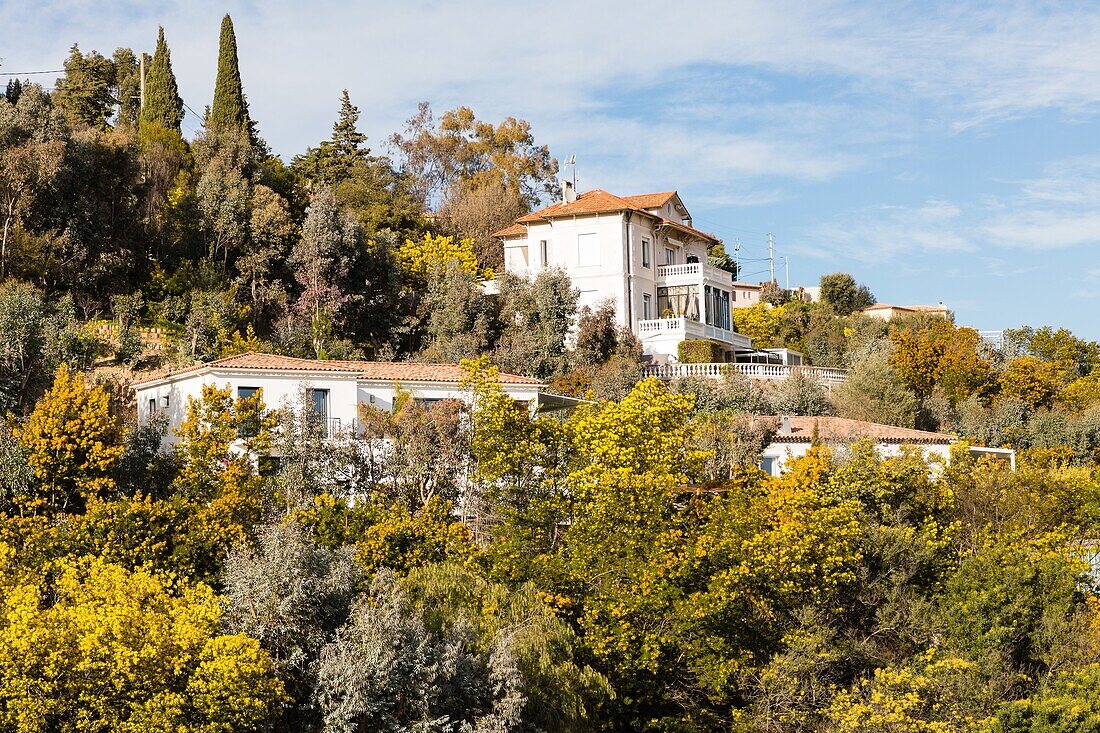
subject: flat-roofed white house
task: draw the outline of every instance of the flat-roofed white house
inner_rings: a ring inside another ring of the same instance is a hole
[[[876,304],[862,309],[862,313],[887,321],[899,317],[919,314],[940,317],[947,319],[951,319],[951,311],[941,301],[936,305],[906,305]]]
[[[618,322],[638,336],[644,352],[659,361],[674,360],[681,340],[706,339],[719,345],[727,361],[734,361],[737,353],[751,351],[749,338],[732,330],[731,309],[738,307],[759,301],[759,286],[735,284],[731,273],[708,264],[708,247],[719,240],[693,227],[691,214],[675,191],[621,197],[597,188],[575,196],[568,181],[562,201],[519,218],[514,224],[494,234],[503,243],[505,271],[531,278],[550,268],[562,268],[580,291],[579,306],[593,306],[607,298],[615,303]]]
[[[745,282],[733,281],[732,299],[731,304],[733,308],[747,308],[759,304],[762,300],[762,285]]]
[[[761,455],[759,467],[770,475],[777,476],[786,471],[790,462],[806,455],[812,446],[816,426],[817,438],[820,443],[833,448],[842,448],[865,439],[872,441],[876,451],[883,458],[898,456],[908,446],[918,447],[926,458],[938,458],[946,465],[950,460],[951,447],[958,439],[953,435],[829,416],[807,417],[802,416],[778,417],[778,429]],[[968,451],[975,456],[987,456],[1006,461],[1011,469],[1015,470],[1015,451],[1011,449],[970,446]],[[776,420],[777,418],[760,417],[764,420]]]
[[[176,442],[175,429],[184,421],[189,398],[200,398],[204,385],[229,386],[233,397],[249,397],[262,387],[264,403],[270,408],[297,403],[303,390],[308,390],[315,414],[325,422],[329,434],[358,427],[358,404],[367,404],[383,409],[391,409],[398,391],[402,390],[426,405],[445,399],[470,400],[470,394],[460,386],[466,372],[457,364],[321,360],[302,359],[264,353],[248,352],[162,375],[135,384],[139,422],[144,422],[155,414],[167,415],[168,429],[166,443]],[[502,389],[515,400],[550,409],[563,407],[576,401],[550,395],[538,380],[511,374],[500,374]]]

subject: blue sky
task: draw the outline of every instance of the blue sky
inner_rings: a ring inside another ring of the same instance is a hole
[[[814,284],[821,274],[843,269],[871,287],[882,303],[947,303],[961,324],[992,330],[1025,324],[1065,326],[1093,340],[1100,335],[1100,4],[817,2],[604,2],[579,0],[464,2],[155,3],[23,2],[0,0],[0,72],[58,68],[72,42],[107,53],[122,45],[152,50],[157,24],[164,24],[183,97],[198,112],[212,98],[219,19],[228,10],[236,23],[244,84],[262,133],[285,159],[328,136],[342,87],[349,89],[373,149],[385,150],[385,138],[427,98],[438,112],[462,103],[494,122],[507,115],[526,118],[559,160],[576,153],[580,188],[600,187],[621,194],[678,189],[699,225],[741,246],[746,260],[766,256],[765,233],[774,232],[778,255],[789,257],[791,284]],[[767,263],[746,263],[746,273],[761,273]]]

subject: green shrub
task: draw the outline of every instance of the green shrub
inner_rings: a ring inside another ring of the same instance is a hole
[[[719,344],[706,340],[684,340],[678,344],[678,360],[682,363],[710,363],[722,361],[722,353]]]

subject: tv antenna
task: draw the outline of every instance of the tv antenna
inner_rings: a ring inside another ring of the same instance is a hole
[[[576,185],[577,181],[576,172],[576,154],[571,154],[564,164],[572,167],[572,174],[573,188],[576,192]]]

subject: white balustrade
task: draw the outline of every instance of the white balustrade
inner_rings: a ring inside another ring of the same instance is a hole
[[[732,286],[732,275],[727,271],[712,266],[707,263],[696,262],[696,263],[665,265],[659,265],[656,272],[657,278],[662,279],[682,277],[689,277],[695,282],[700,282],[704,280],[708,280]]]
[[[654,376],[663,380],[669,380],[687,377],[698,377],[719,378],[732,373],[738,373],[750,378],[770,380],[782,380],[800,372],[826,385],[840,384],[846,381],[847,370],[834,368],[769,364],[743,363],[678,363],[645,367],[643,371],[646,376]]]
[[[702,263],[688,263],[690,264],[667,265],[658,265],[657,272],[658,277],[678,276],[689,275],[699,275],[701,272]]]

